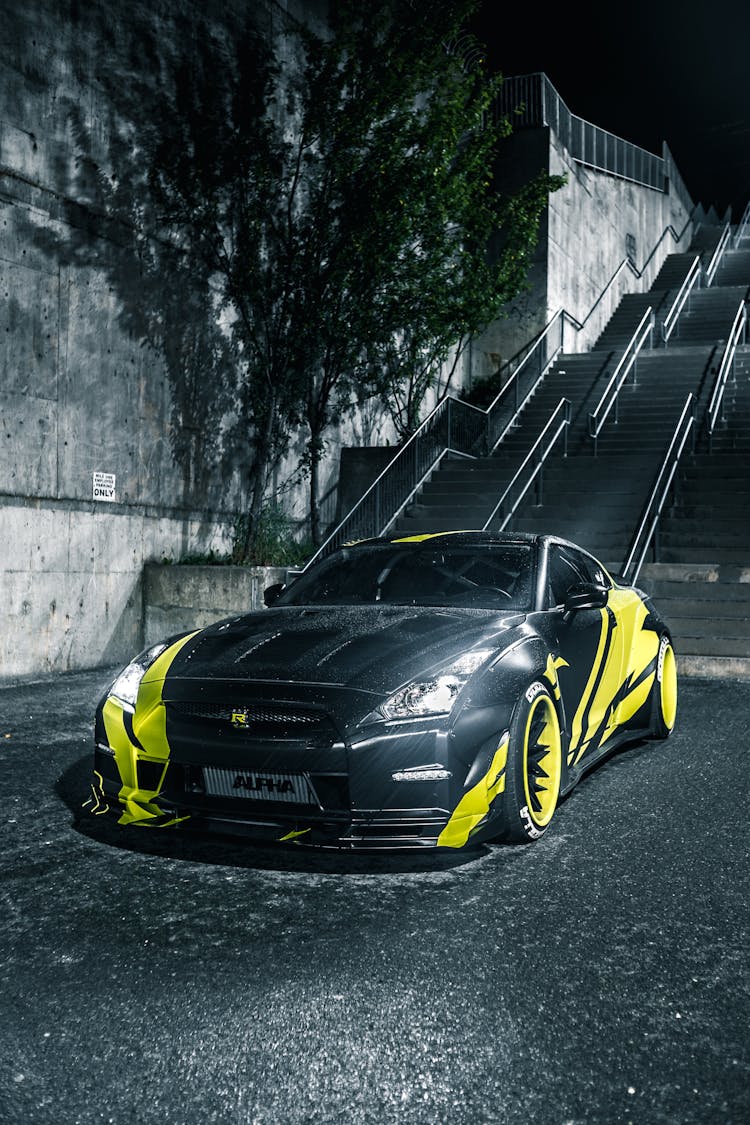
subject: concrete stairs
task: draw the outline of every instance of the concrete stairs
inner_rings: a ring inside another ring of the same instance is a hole
[[[495,505],[562,397],[577,405],[577,411],[605,385],[616,359],[614,352],[604,351],[561,356],[524,408],[520,421],[505,437],[493,455],[479,459],[446,458],[423,486],[418,497],[397,520],[393,529],[398,534],[418,534],[436,529],[451,530],[481,527],[492,514]]]
[[[726,251],[716,272],[714,280],[714,286],[741,286],[747,290],[750,277],[750,249],[745,248],[741,245],[738,249]],[[742,239],[743,244],[749,239]]]
[[[566,537],[589,550],[615,571],[620,569],[642,509],[689,392],[698,393],[700,401],[705,399],[712,347],[642,352],[638,359],[636,375],[622,387],[616,422],[610,414],[598,439],[596,453],[587,429],[588,411],[580,411],[571,431],[568,456],[553,456],[545,467],[542,502],[520,508],[512,526],[519,530],[546,531]]]
[[[750,682],[750,566],[736,566],[705,563],[659,563],[644,564],[636,584],[652,596],[672,630],[680,675],[707,678],[720,677]]]
[[[725,415],[709,447],[705,432],[699,438],[695,450],[679,468],[671,506],[661,516],[658,541],[658,562],[646,563],[637,583],[652,594],[673,628],[680,675],[719,676],[750,682],[750,347],[744,346],[736,352],[734,371],[725,391]]]
[[[543,473],[541,503],[525,504],[511,525],[518,530],[547,530],[577,541],[606,561],[621,563],[643,502],[689,391],[703,390],[713,350],[708,347],[642,352],[621,393],[616,420],[608,418],[594,457],[594,445],[588,433],[588,413],[595,408],[616,364],[617,353],[609,350],[562,356],[525,408],[520,425],[505,438],[493,456],[475,460],[454,458],[445,460],[393,527],[396,534],[417,534],[440,528],[448,530],[483,526],[562,396],[573,404],[566,456],[561,444],[548,461]]]
[[[691,293],[668,342],[668,347],[692,344],[703,344],[707,341],[724,341],[728,338],[739,305],[747,293],[748,285],[719,286],[715,283],[707,289],[694,289]]]
[[[701,434],[694,453],[680,467],[672,504],[660,521],[659,548],[660,560],[669,563],[689,564],[703,562],[732,567],[750,566],[750,345],[740,346],[735,356],[734,371],[727,384],[724,399],[724,419],[718,423],[710,447],[705,433]]]
[[[446,458],[391,530],[402,535],[483,527],[561,397],[572,402],[567,455],[559,444],[545,465],[540,492],[532,485],[509,526],[515,529],[559,534],[587,548],[615,573],[619,573],[689,391],[698,397],[698,420],[703,417],[719,361],[741,300],[747,297],[750,284],[750,249],[727,250],[710,288],[694,290],[666,346],[660,326],[697,253],[707,262],[724,229],[703,226],[689,252],[667,257],[649,293],[626,295],[589,353],[561,355],[525,407],[517,424],[491,456],[475,460]],[[687,449],[680,467],[674,503],[661,519],[658,562],[646,562],[637,583],[652,593],[673,627],[681,674],[750,679],[750,347],[738,349],[734,378],[726,388],[726,420],[715,434],[710,453],[698,425],[695,454]],[[644,347],[620,394],[617,415],[609,414],[594,450],[587,420],[648,306],[654,309],[657,324],[649,347]]]

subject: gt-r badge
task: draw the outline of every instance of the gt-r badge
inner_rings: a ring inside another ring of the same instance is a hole
[[[245,707],[245,709],[232,710],[230,719],[232,726],[239,728],[245,728],[248,726],[249,718],[249,711]]]

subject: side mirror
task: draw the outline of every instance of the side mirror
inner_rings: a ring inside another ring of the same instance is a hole
[[[583,583],[569,588],[564,604],[565,615],[571,615],[579,610],[604,608],[607,604],[609,591],[607,587],[594,583]]]
[[[264,589],[263,597],[264,603],[266,607],[269,607],[277,601],[282,592],[286,588],[286,584],[282,582],[277,582]]]

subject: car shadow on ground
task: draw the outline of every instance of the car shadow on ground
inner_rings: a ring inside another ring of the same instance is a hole
[[[459,851],[429,848],[423,851],[391,852],[349,852],[338,849],[309,849],[293,844],[272,846],[218,833],[203,834],[178,828],[160,830],[134,826],[121,827],[111,815],[92,815],[83,807],[91,792],[91,755],[84,755],[58,777],[55,787],[56,794],[71,813],[73,830],[97,843],[133,853],[195,863],[282,872],[305,872],[321,874],[393,874],[438,872],[472,864],[500,845],[483,845]]]

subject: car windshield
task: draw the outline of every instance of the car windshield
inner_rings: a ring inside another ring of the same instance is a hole
[[[435,544],[428,541],[421,544],[407,543],[365,544],[342,548],[301,575],[282,593],[276,605],[346,604],[418,605],[528,611],[531,607],[532,585],[532,547],[513,543]]]

